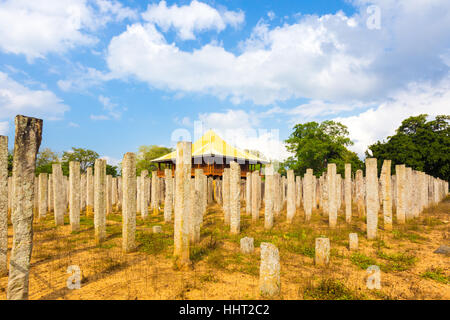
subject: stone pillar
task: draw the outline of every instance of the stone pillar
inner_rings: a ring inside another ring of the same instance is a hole
[[[254,221],[255,222],[259,220],[259,206],[258,199],[259,201],[258,188],[260,187],[258,183],[259,181],[259,171],[253,171],[252,174],[251,183],[252,181],[252,188],[251,186],[252,192],[251,198],[252,202],[252,221]]]
[[[265,223],[264,225],[267,230],[273,228],[274,212],[274,170],[272,164],[267,164],[265,167]]]
[[[378,210],[379,206],[378,191],[377,165],[377,160],[374,158],[366,158],[366,187],[367,227],[367,237],[369,240],[377,238],[378,216]]]
[[[137,186],[136,187],[137,193],[136,198],[137,196],[137,204],[136,202],[137,208],[137,213],[140,213],[141,211],[141,206],[142,202],[141,199],[142,195],[141,184],[141,176],[137,176],[136,182]]]
[[[356,233],[350,233],[349,236],[349,250],[353,251],[354,250],[358,250],[358,234]]]
[[[327,265],[329,264],[330,248],[330,242],[329,238],[320,237],[315,239],[315,265],[322,266]]]
[[[8,136],[0,136],[0,277],[7,275],[7,261],[8,239]],[[40,179],[41,182],[41,176]]]
[[[264,243],[264,242],[260,244],[261,253],[260,272],[259,284],[260,290],[261,295],[266,296],[274,296],[279,294],[281,289],[280,276],[280,269],[279,254],[278,250],[276,246],[270,243]]]
[[[69,214],[71,229],[72,232],[77,232],[80,228],[80,162],[70,161],[69,164],[69,184],[70,188],[69,197]]]
[[[114,208],[117,204],[117,179],[116,177],[112,177],[112,194],[111,199],[113,210],[111,211],[114,211]]]
[[[358,215],[360,218],[365,217],[366,213],[365,212],[365,198],[364,200],[365,194],[365,188],[362,170],[356,170],[355,185],[356,200]]]
[[[250,254],[254,252],[254,239],[250,237],[245,237],[240,239],[240,249],[241,253],[246,254]]]
[[[8,279],[7,296],[7,300],[19,300],[28,299],[29,277],[30,261],[32,252],[33,234],[33,183],[35,175],[35,164],[42,137],[42,132],[43,120],[19,115],[15,119],[15,139],[13,163],[13,171],[14,195],[11,219],[13,227],[13,240],[12,249],[10,257],[10,266]]]
[[[229,225],[230,221],[230,168],[225,168],[223,172],[222,183],[223,208],[224,214],[224,221],[225,225]]]
[[[108,214],[112,213],[112,177],[111,175],[107,175],[106,178],[106,214]]]
[[[86,175],[84,172],[80,177],[80,209],[81,211],[85,210],[86,206],[86,192],[87,194],[86,187]]]
[[[252,174],[251,172],[247,172],[246,175],[246,213],[247,215],[251,215],[252,202],[251,197],[252,193],[251,186],[252,188],[251,176],[252,178]]]
[[[86,170],[86,214],[90,216],[93,212],[94,206],[94,179],[92,169],[92,167],[88,167]]]
[[[95,199],[94,216],[94,220],[95,240],[97,244],[102,243],[106,238],[106,173],[106,160],[102,159],[96,159],[95,162],[94,175],[95,173],[94,184],[94,195]]]
[[[133,251],[135,248],[136,215],[136,194],[137,190],[136,175],[136,154],[129,152],[124,155],[122,163],[122,186],[123,190],[122,193],[123,197],[122,202],[122,250],[126,253]]]
[[[406,170],[405,165],[401,164],[403,165],[397,165],[395,166],[396,170],[396,174],[397,204],[396,213],[397,223],[400,224],[404,224],[405,222],[406,217],[405,198],[405,172]]]
[[[46,215],[48,206],[48,174],[46,173],[40,173],[39,178],[39,192],[38,196],[39,202],[39,219],[43,219]]]
[[[294,174],[293,170],[288,170],[287,173],[287,222],[290,223],[293,221],[295,214],[296,210],[295,193],[295,185]]]
[[[303,179],[303,188],[304,196],[303,200],[304,204],[305,220],[307,222],[309,222],[312,214],[313,200],[313,170],[311,169],[307,169]]]
[[[302,183],[301,178],[300,176],[296,176],[295,183],[296,181],[296,208],[300,208],[301,207],[302,199]]]
[[[191,160],[192,142],[178,142],[176,152],[175,188],[175,213],[174,236],[174,255],[179,266],[183,266],[190,263],[189,252],[189,228],[190,190],[191,168]]]
[[[173,185],[172,170],[170,169],[165,169],[165,187],[166,191],[165,195],[164,214],[164,222],[168,222],[172,221],[173,201]]]
[[[392,201],[391,194],[392,196],[391,185],[391,160],[384,160],[381,173],[382,194],[383,200],[383,212],[384,230],[392,230]]]
[[[13,192],[13,184],[12,177],[8,177],[8,213],[10,214],[12,212],[12,208]],[[427,187],[428,189],[428,184]]]
[[[152,171],[151,192],[151,209],[153,210],[158,209],[158,188],[157,173],[156,171]]]
[[[141,173],[139,182],[140,186],[140,210],[142,219],[146,219],[148,216],[148,204],[146,194],[146,190],[148,190],[148,188],[146,188],[146,179],[148,174],[148,170],[142,170]],[[156,176],[156,171],[152,172],[152,176]]]
[[[65,191],[64,184],[63,175],[61,167],[61,164],[52,164],[53,189],[54,201],[54,214],[55,222],[56,226],[64,225],[64,215],[66,211],[65,201],[65,197],[64,195]]]
[[[327,171],[323,175],[322,191],[322,195],[323,213],[325,217],[328,217],[329,215],[329,210],[328,206],[329,202],[328,185]]]
[[[346,222],[349,223],[351,222],[352,212],[352,205],[351,184],[351,164],[347,163],[345,165],[345,212]]]
[[[337,204],[337,198],[336,175],[336,164],[332,163],[327,165],[328,192],[328,200],[329,222],[329,228],[335,228],[337,224],[337,213],[338,209]]]
[[[53,175],[51,174],[49,174],[48,183],[48,211],[54,211],[54,204],[53,187]]]
[[[189,233],[190,243],[193,244],[198,243],[200,240],[201,215],[201,198],[200,191],[195,188],[195,179],[190,179],[190,198],[189,202],[190,206],[189,219]]]
[[[405,172],[405,206],[406,212],[405,210],[406,221],[413,219],[413,201],[412,192],[413,188],[412,183],[412,168],[408,167],[406,167]]]
[[[281,200],[281,178],[279,173],[275,171],[273,179],[274,187],[274,213],[276,217],[279,216],[282,209]]]
[[[230,224],[230,230],[231,234],[240,234],[240,190],[241,192],[240,183],[241,172],[239,163],[232,161],[230,164]]]
[[[342,185],[342,179],[340,174],[336,174],[336,193],[337,209],[338,213],[340,211],[342,204],[342,188],[341,183]]]

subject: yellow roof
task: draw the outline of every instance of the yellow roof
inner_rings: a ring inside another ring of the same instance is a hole
[[[261,163],[268,163],[268,161],[262,159],[256,156],[232,146],[227,143],[219,136],[212,130],[208,130],[203,136],[192,144],[192,157],[207,156],[220,156],[230,158],[244,159]],[[152,160],[152,162],[163,162],[176,159],[176,151],[175,151],[156,159]]]

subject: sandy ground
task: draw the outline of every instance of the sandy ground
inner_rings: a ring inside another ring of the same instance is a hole
[[[176,270],[172,259],[173,245],[173,224],[164,224],[162,213],[152,214],[145,221],[138,217],[137,238],[138,247],[136,252],[128,254],[121,253],[121,215],[118,211],[108,216],[107,241],[99,247],[94,242],[93,217],[82,215],[81,230],[78,234],[71,234],[67,215],[64,227],[54,228],[52,212],[42,221],[34,221],[34,243],[30,276],[30,299],[255,299],[263,299],[258,291],[259,255],[259,242],[272,242],[279,248],[281,265],[281,294],[273,299],[450,299],[450,256],[432,253],[442,244],[450,245],[450,198],[438,205],[425,211],[421,217],[402,226],[394,225],[394,231],[384,231],[381,215],[378,241],[367,241],[364,232],[364,219],[357,217],[355,211],[351,225],[346,224],[341,210],[337,230],[329,230],[327,219],[319,210],[313,213],[313,219],[309,224],[304,223],[303,210],[298,208],[293,224],[287,224],[284,211],[276,218],[274,230],[264,232],[262,208],[258,223],[253,223],[242,209],[242,233],[238,236],[231,236],[223,223],[222,212],[218,205],[209,206],[204,219],[201,242],[191,248],[192,267],[185,270]],[[329,266],[320,268],[314,265],[314,238],[321,235],[329,236],[331,243],[331,258]],[[367,288],[367,266],[375,263],[381,267],[381,290],[371,290]],[[239,254],[239,239],[245,236],[255,237],[255,253],[248,255]],[[78,266],[82,274],[81,289],[68,289],[67,284],[73,274],[68,271],[69,266]],[[359,234],[359,250],[355,252],[348,251],[348,235],[351,231]],[[0,279],[0,299],[6,299],[7,276]],[[163,233],[152,234],[152,225],[162,225]],[[9,229],[9,253],[12,241],[12,225]],[[439,281],[429,276],[430,272],[440,275]]]

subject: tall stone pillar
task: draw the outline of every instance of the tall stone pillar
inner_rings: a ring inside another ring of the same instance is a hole
[[[106,214],[111,214],[112,212],[112,177],[111,175],[107,175],[106,178]]]
[[[12,249],[10,257],[10,263],[7,292],[7,300],[19,300],[28,299],[30,261],[32,252],[33,234],[33,194],[34,192],[33,183],[35,175],[35,167],[36,157],[41,143],[43,122],[41,119],[32,118],[19,115],[15,119],[15,140],[13,162],[13,181],[14,185],[13,190],[14,195],[11,219],[13,227],[13,240]]]
[[[141,199],[142,195],[141,184],[141,176],[137,176],[136,182],[137,186],[136,187],[137,193],[136,198],[137,196],[137,204],[136,202],[137,208],[137,213],[140,213],[141,211],[141,206],[142,202]]]
[[[323,211],[323,215],[326,217],[330,216],[329,215],[329,210],[328,206],[329,202],[328,185],[327,171],[321,176],[323,177],[322,190],[322,197]]]
[[[328,193],[328,200],[329,222],[329,228],[335,228],[337,224],[337,213],[338,209],[337,204],[337,198],[336,175],[336,163],[329,163],[327,166]]]
[[[154,210],[158,208],[158,191],[159,193],[158,186],[158,181],[157,172],[152,170],[151,192],[151,209]]]
[[[240,234],[240,190],[241,192],[240,183],[241,172],[239,163],[232,161],[230,164],[230,224],[230,230],[231,234]]]
[[[384,230],[392,230],[392,200],[391,195],[392,197],[391,184],[391,160],[384,160],[381,173],[381,177],[383,202],[383,210]]]
[[[252,202],[251,197],[252,193],[251,186],[252,188],[251,176],[252,178],[252,174],[251,172],[247,172],[246,175],[246,213],[247,215],[251,215]]]
[[[175,213],[174,236],[174,255],[177,261],[178,266],[183,266],[190,263],[189,252],[189,228],[190,190],[191,168],[191,162],[192,142],[178,142],[176,152],[175,186]]]
[[[265,223],[264,225],[267,230],[273,228],[274,212],[274,170],[272,164],[267,164],[265,168]]]
[[[281,289],[280,276],[280,269],[279,254],[278,250],[276,246],[270,243],[260,243],[261,253],[260,274],[259,281],[260,293],[264,296],[274,296],[279,294]]]
[[[62,170],[61,168],[61,164],[52,164],[53,189],[54,201],[54,212],[55,222],[56,226],[64,225],[64,215],[66,211],[65,198],[64,194],[65,194],[64,182]]]
[[[94,208],[94,180],[92,167],[88,167],[86,170],[86,214],[90,216],[93,212]]]
[[[367,227],[367,237],[369,240],[376,239],[377,235],[378,219],[378,210],[379,206],[378,191],[377,165],[377,159],[373,158],[366,158],[366,187]]]
[[[397,223],[400,224],[404,224],[406,219],[406,210],[405,203],[406,199],[405,184],[405,177],[406,169],[404,164],[400,165],[395,165],[396,171],[397,203],[396,213]]]
[[[164,212],[164,222],[168,222],[172,221],[173,203],[173,185],[172,170],[170,169],[165,169],[165,187],[166,191],[165,195]]]
[[[136,215],[136,194],[137,190],[136,175],[136,154],[129,152],[124,155],[122,163],[122,186],[123,190],[122,193],[123,197],[122,202],[122,250],[126,253],[133,251],[135,248]]]
[[[80,162],[70,161],[69,164],[69,184],[70,188],[69,195],[69,215],[71,228],[72,232],[77,232],[80,228],[80,168]]]
[[[189,233],[190,243],[193,244],[198,243],[200,240],[201,216],[201,198],[200,191],[195,188],[195,179],[190,179],[190,198],[189,202],[190,206],[189,219]]]
[[[258,183],[259,181],[259,171],[255,170],[257,171],[252,172],[252,176],[251,180],[252,184],[251,190],[252,188],[252,193],[251,197],[252,203],[252,221],[256,222],[257,221],[259,220],[259,202],[258,204],[259,199],[258,188],[260,187]]]
[[[352,207],[351,182],[351,164],[347,163],[345,165],[345,212],[346,222],[349,223],[351,222],[352,212]]]
[[[54,204],[53,187],[53,176],[54,175],[50,174],[48,176],[48,210],[49,212],[54,211]]]
[[[365,217],[366,213],[365,212],[365,188],[362,170],[358,170],[356,171],[355,184],[356,201],[357,207],[358,215],[360,218]]]
[[[148,193],[145,191],[149,189],[147,188],[146,187],[146,181],[148,173],[148,170],[142,170],[141,173],[139,182],[140,184],[140,210],[142,219],[146,219],[148,216],[148,205],[146,193]],[[156,176],[155,170],[152,174],[152,176]]]
[[[308,222],[310,221],[312,213],[313,201],[313,170],[311,169],[307,169],[303,180],[303,188],[304,196],[303,201],[304,203],[305,221]]]
[[[294,218],[296,210],[295,193],[295,185],[294,174],[293,170],[288,170],[287,173],[287,223],[291,223]]]
[[[296,208],[300,208],[301,207],[302,199],[302,185],[301,176],[297,176],[295,177],[296,187]]]
[[[342,204],[342,179],[340,174],[336,174],[336,193],[337,207],[337,211],[339,212],[341,208]]]
[[[80,209],[81,211],[85,210],[86,206],[86,193],[87,195],[86,186],[86,175],[84,172],[80,177]]]
[[[405,172],[405,205],[406,209],[405,214],[407,222],[408,221],[412,219],[413,219],[413,198],[412,193],[413,189],[412,182],[412,168],[408,167],[406,167]]]
[[[7,261],[8,239],[8,136],[0,136],[0,277],[6,276],[7,272]]]
[[[94,222],[95,240],[97,244],[102,243],[106,238],[106,173],[106,160],[102,159],[96,159],[95,162],[94,175],[95,173],[94,184],[94,195],[95,199],[94,216]]]
[[[223,201],[224,221],[225,225],[229,225],[230,221],[230,168],[225,168],[223,172],[222,181],[222,191]]]
[[[39,192],[38,196],[39,202],[39,219],[43,219],[46,215],[48,206],[48,174],[46,173],[40,173],[39,178]]]
[[[117,204],[117,196],[118,192],[117,187],[117,179],[116,177],[112,177],[112,195],[111,197],[113,209],[114,212],[114,208]]]

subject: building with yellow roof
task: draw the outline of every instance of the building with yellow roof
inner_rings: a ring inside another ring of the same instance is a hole
[[[267,161],[230,145],[226,142],[212,130],[208,130],[204,135],[192,144],[192,175],[194,175],[195,169],[203,169],[204,174],[208,176],[222,176],[224,168],[229,168],[231,160],[239,163],[241,167],[241,176],[245,177],[247,172],[251,172],[260,168],[262,164],[269,163]],[[175,151],[151,161],[157,163],[158,169],[157,173],[159,177],[164,176],[164,168],[170,168],[174,172],[176,165],[176,151]]]

